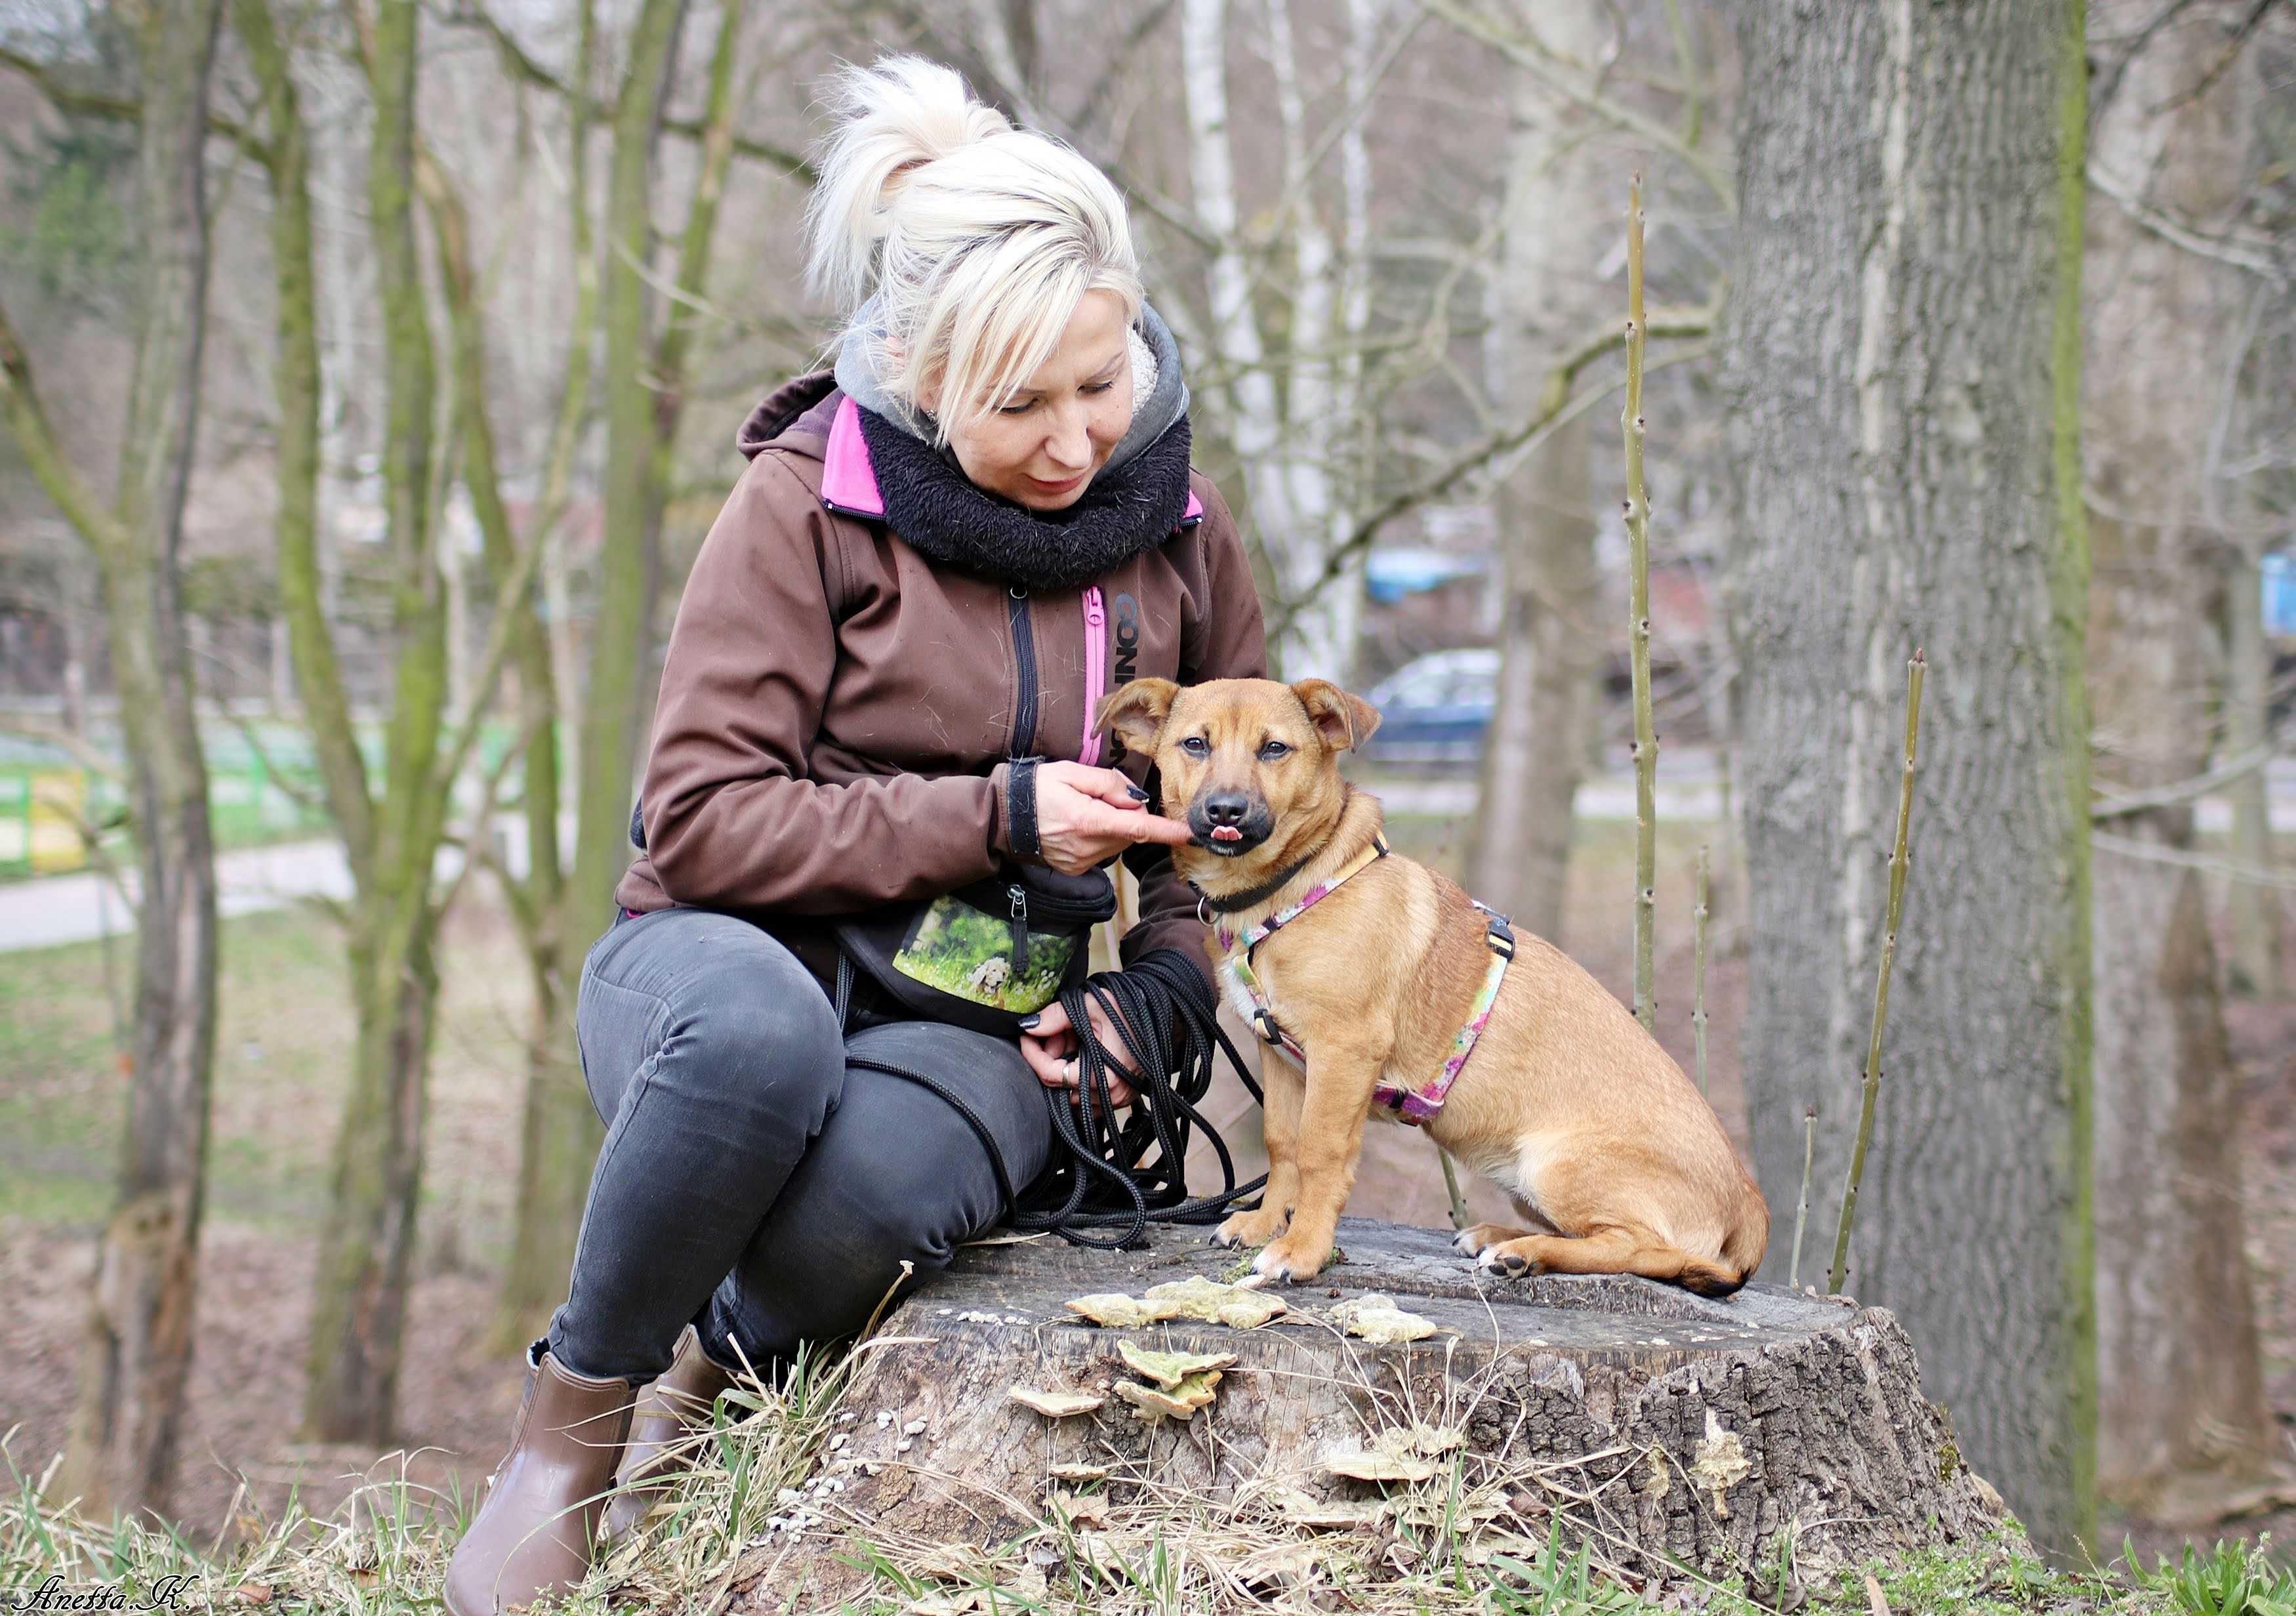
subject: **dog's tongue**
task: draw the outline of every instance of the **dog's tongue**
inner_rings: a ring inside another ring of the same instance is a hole
[[[1215,841],[1231,842],[1242,841],[1242,832],[1234,826],[1223,825],[1215,827],[1210,832],[1210,839]]]

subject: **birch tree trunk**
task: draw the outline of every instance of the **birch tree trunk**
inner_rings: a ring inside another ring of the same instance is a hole
[[[95,554],[126,739],[140,881],[130,1093],[113,1210],[102,1230],[65,1458],[50,1489],[94,1517],[164,1506],[172,1482],[193,1342],[216,1021],[217,907],[207,775],[198,729],[180,568],[184,509],[194,459],[209,257],[203,154],[220,0],[145,7],[135,21],[142,103],[135,195],[139,273],[135,359],[113,510],[103,511],[50,436],[15,332],[0,317],[0,401],[41,481]]]
[[[2262,1477],[2267,1428],[2242,1213],[2239,1110],[2199,871],[2101,850],[2095,876],[2096,1175],[2109,1188],[2096,1212],[2099,1395],[2112,1415],[2099,1429],[2099,1489],[2132,1507],[2158,1510],[2170,1497]],[[2234,367],[2244,286],[2240,274],[2143,230],[2115,203],[2101,201],[2088,217],[2085,336],[2097,362],[2087,368],[2083,421],[2095,569],[2089,643],[2099,782],[2128,792],[2172,784],[2203,772],[2209,762],[2210,600],[2221,535],[2207,530],[2203,487],[2210,426]],[[2196,100],[2185,94],[2223,54],[2221,18],[2197,9],[2162,26],[2127,66],[2093,133],[2094,163],[2120,190],[2187,217],[2215,217],[2237,196],[2245,171],[2248,72],[2237,65]],[[2105,827],[2122,838],[2190,851],[2194,808],[2187,802],[2111,817]],[[2153,14],[2133,0],[2101,0],[2099,31],[2135,37]]]
[[[1288,240],[1287,326],[1282,347],[1265,337],[1252,303],[1253,271],[1241,227],[1227,67],[1228,0],[1181,0],[1180,20],[1191,184],[1197,217],[1215,247],[1206,269],[1215,381],[1209,383],[1243,471],[1250,520],[1292,612],[1270,650],[1285,677],[1348,678],[1361,618],[1362,571],[1359,559],[1325,580],[1325,562],[1353,512],[1340,472],[1359,411],[1360,347],[1369,312],[1366,260],[1369,169],[1360,127],[1379,6],[1375,0],[1350,0],[1342,71],[1352,128],[1341,132],[1341,251],[1316,214],[1306,163],[1307,141],[1288,0],[1266,0],[1271,79],[1285,135],[1285,214],[1277,226]],[[1285,366],[1287,387],[1278,390],[1275,366]]]
[[[1726,361],[1740,517],[1732,611],[1741,672],[1751,981],[1742,1047],[1759,1178],[1774,1207],[1792,1204],[1800,1181],[1803,1106],[1818,1107],[1820,1207],[1841,1192],[1874,988],[1907,656],[1925,645],[1931,667],[1914,821],[1914,874],[1891,985],[1883,1090],[1849,1270],[1856,1295],[1894,1310],[1921,1351],[1928,1392],[1950,1408],[1964,1450],[2048,1547],[2068,1549],[2094,1527],[2095,1338],[2092,1262],[2087,712],[2082,635],[2088,558],[2079,496],[2079,290],[2086,95],[2082,0],[1987,0],[1946,8],[1902,0],[1849,7],[1799,0],[1741,9],[1740,237]]]
[[[1609,639],[1602,619],[1587,427],[1584,416],[1573,419],[1532,450],[1496,492],[1503,581],[1500,629],[1501,663],[1492,723],[1485,742],[1469,888],[1540,937],[1561,937],[1574,801],[1599,714],[1601,650]],[[1588,142],[1589,115],[1518,73],[1506,168],[1506,222],[1488,357],[1490,391],[1505,420],[1527,419],[1538,404],[1553,367],[1601,323],[1594,265],[1604,244],[1579,222],[1605,217],[1604,189],[1620,184]],[[1608,32],[1603,8],[1594,0],[1561,0],[1538,12],[1542,45],[1571,60],[1597,61]]]

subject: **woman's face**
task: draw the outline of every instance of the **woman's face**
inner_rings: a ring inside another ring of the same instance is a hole
[[[1115,291],[1095,289],[1080,298],[1056,349],[1002,408],[949,422],[950,443],[963,471],[973,484],[1033,510],[1062,510],[1079,498],[1125,434],[1132,417],[1133,385],[1122,299]]]

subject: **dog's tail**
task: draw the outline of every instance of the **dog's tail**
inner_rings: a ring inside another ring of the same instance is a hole
[[[1766,1253],[1770,1225],[1769,1210],[1758,1185],[1742,1169],[1742,1192],[1738,1217],[1724,1240],[1721,1263],[1710,1266],[1726,1279],[1719,1288],[1710,1289],[1685,1276],[1683,1282],[1687,1288],[1710,1296],[1726,1296],[1739,1289],[1760,1265]]]

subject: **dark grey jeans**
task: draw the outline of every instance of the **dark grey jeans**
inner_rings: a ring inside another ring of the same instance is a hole
[[[987,1230],[1002,1210],[995,1174],[976,1133],[943,1098],[916,1083],[848,1063],[861,1054],[929,1071],[963,1095],[996,1138],[1016,1191],[1046,1166],[1052,1140],[1044,1093],[1013,1042],[935,1022],[895,1022],[841,1036],[832,1004],[813,975],[777,939],[739,918],[675,908],[617,922],[589,950],[578,995],[577,1037],[591,1098],[608,1131],[594,1169],[566,1302],[554,1314],[546,1340],[560,1362],[580,1374],[645,1382],[667,1368],[683,1326],[695,1323],[709,1357],[730,1369],[741,1366],[734,1342],[761,1369],[804,1342],[825,1342],[859,1329],[910,1261],[921,1277],[944,1267],[960,1243]]]

